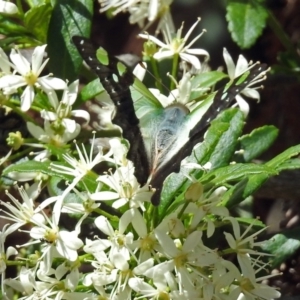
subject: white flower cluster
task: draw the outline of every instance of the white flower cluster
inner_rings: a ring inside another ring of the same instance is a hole
[[[20,92],[20,106],[22,111],[26,112],[31,108],[37,96],[36,92],[46,95],[49,105],[49,110],[42,109],[41,116],[44,121],[44,128],[39,127],[32,122],[27,122],[27,127],[32,136],[38,140],[41,144],[26,143],[30,146],[44,149],[43,145],[52,145],[56,147],[61,147],[78,136],[82,127],[69,117],[79,117],[89,122],[90,118],[89,113],[83,110],[72,110],[72,106],[77,98],[79,80],[78,80],[67,86],[67,83],[61,79],[53,77],[50,75],[39,77],[49,59],[43,61],[46,45],[35,47],[30,62],[17,50],[12,49],[9,60],[4,51],[0,47],[0,68],[1,72],[0,83],[0,88],[3,94],[7,99]],[[46,149],[34,154],[37,161],[44,161],[51,153]],[[55,90],[63,90],[62,100],[58,100]],[[24,90],[20,89],[25,86]]]
[[[173,0],[129,0],[131,1],[123,0],[98,0],[101,6],[100,12],[112,10],[114,16],[115,15],[121,12],[128,12],[130,15],[129,22],[133,24],[137,23],[140,27],[144,27],[145,22],[149,22],[148,26],[153,23],[156,19],[160,18],[160,22],[158,26],[158,30],[162,26],[160,25],[166,22],[172,24],[169,11],[169,7]]]
[[[139,189],[134,190],[135,179],[129,169],[125,179],[120,167],[118,176],[111,175],[107,178],[120,194],[116,197],[117,192],[81,193],[82,204],[71,203],[65,204],[61,201],[71,190],[75,183],[71,183],[59,200],[57,196],[48,199],[36,208],[34,201],[38,193],[29,195],[23,188],[19,189],[23,204],[8,193],[14,204],[2,203],[7,210],[5,218],[14,224],[4,228],[0,235],[1,255],[2,291],[7,297],[12,289],[21,293],[19,299],[87,299],[129,299],[137,298],[152,299],[271,299],[279,297],[280,293],[260,282],[267,277],[257,277],[256,274],[267,266],[260,259],[264,254],[254,249],[261,244],[254,241],[259,232],[246,236],[251,226],[241,235],[238,223],[220,203],[221,196],[227,189],[223,188],[216,189],[208,198],[203,194],[195,201],[186,206],[183,212],[182,205],[174,212],[166,217],[157,227],[153,228],[149,209],[142,212],[137,208],[146,204],[149,199],[146,194],[138,196]],[[7,236],[25,224],[31,224],[30,235],[31,241],[19,247],[40,246],[40,254],[36,250],[21,268],[20,275],[14,279],[5,279],[6,260],[12,255],[17,255],[17,250],[10,246],[4,254],[4,244]],[[127,206],[120,218],[108,214],[95,217],[94,224],[106,236],[83,240],[78,238],[83,220],[89,217],[99,209],[99,198],[118,198],[114,203],[126,199],[131,202],[131,208]],[[212,249],[205,245],[203,240],[214,240],[215,228],[212,217],[232,224],[234,235],[224,232],[228,245],[222,250]],[[73,231],[69,232],[59,228],[59,221],[63,216],[60,211],[83,214]],[[88,168],[100,161],[100,156],[91,162],[79,161],[73,171],[81,178]],[[55,200],[52,217],[47,216],[42,209]],[[234,253],[237,257],[238,267],[226,259],[226,255]],[[82,265],[90,265],[88,273],[82,274]]]

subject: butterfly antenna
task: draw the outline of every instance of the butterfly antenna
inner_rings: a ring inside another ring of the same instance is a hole
[[[139,63],[138,63],[152,78],[161,85],[173,96],[174,100],[175,101],[176,101],[176,97],[175,96],[172,92],[161,80],[161,79],[156,78],[145,66],[143,61],[139,61]]]

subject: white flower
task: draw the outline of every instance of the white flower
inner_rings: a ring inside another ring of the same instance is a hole
[[[88,112],[84,110],[72,110],[72,106],[74,103],[77,97],[79,80],[76,80],[66,89],[64,91],[61,102],[58,101],[56,93],[52,90],[47,92],[49,100],[51,104],[55,111],[54,112],[50,111],[42,110],[41,113],[41,117],[46,120],[54,122],[55,121],[60,125],[64,126],[64,130],[72,134],[74,133],[78,126],[74,120],[70,119],[70,117],[77,117],[85,119],[86,121],[83,126],[87,124],[90,120],[90,116]]]
[[[108,219],[103,216],[96,217],[95,224],[103,233],[108,236],[108,239],[101,239],[101,243],[104,245],[110,244],[110,248],[109,257],[111,261],[114,255],[119,254],[123,256],[125,260],[129,260],[130,258],[129,245],[131,245],[133,241],[133,234],[129,231],[126,235],[125,232],[130,220],[128,214],[124,214],[120,219],[119,224],[119,229],[115,231],[109,222]],[[99,247],[98,252],[106,249],[100,248]]]
[[[78,238],[78,232],[74,231],[70,232],[64,230],[60,230],[57,224],[56,220],[52,221],[54,222],[50,222],[49,226],[39,223],[35,222],[37,226],[33,227],[30,231],[30,236],[34,239],[41,241],[46,241],[45,246],[42,251],[44,252],[45,257],[45,261],[51,262],[56,253],[52,250],[55,250],[63,257],[71,261],[75,261],[78,256],[77,250],[83,246],[83,242]],[[46,266],[49,267],[49,265]]]
[[[77,159],[69,155],[70,154],[63,155],[64,160],[71,166],[67,167],[63,165],[51,164],[51,169],[56,172],[73,176],[78,182],[82,178],[98,164],[102,161],[104,161],[106,157],[110,157],[111,153],[109,153],[104,156],[101,148],[98,148],[95,156],[94,152],[95,142],[95,136],[91,145],[90,153],[88,154],[84,145],[82,143],[82,151],[79,147],[76,142],[75,145],[78,153],[79,159]]]
[[[144,218],[138,209],[134,208],[129,210],[124,213],[129,215],[133,227],[138,236],[137,240],[133,241],[132,245],[129,246],[134,253],[139,253],[138,261],[141,263],[156,255],[157,251],[161,250],[156,238],[153,232],[148,232],[147,225]]]
[[[173,267],[179,280],[179,286],[187,290],[193,289],[192,281],[192,277],[193,271],[196,271],[195,266],[200,266],[205,260],[207,265],[215,263],[215,256],[212,256],[210,260],[205,254],[205,251],[198,247],[202,242],[201,238],[203,232],[197,231],[192,232],[186,239],[183,245],[176,246],[175,242],[164,231],[159,230],[155,230],[155,235],[160,244],[163,249],[163,252],[169,260],[167,263],[169,267]],[[157,265],[152,272],[151,269],[146,272],[146,276],[152,274],[151,278],[155,277],[157,273]]]
[[[46,45],[36,47],[33,53],[32,58],[31,64],[18,50],[12,49],[10,56],[11,61],[14,63],[13,67],[20,75],[13,74],[4,76],[0,78],[0,89],[3,89],[4,94],[10,94],[14,93],[17,89],[23,86],[27,86],[21,96],[21,109],[26,112],[30,107],[34,99],[35,95],[34,87],[40,88],[46,91],[53,89],[66,89],[66,84],[62,79],[47,76],[39,77],[41,73],[49,59],[47,59],[42,63]]]
[[[83,214],[81,218],[80,218],[75,226],[75,231],[80,232],[80,227],[83,221],[96,209],[100,206],[100,203],[95,203],[95,202],[91,200],[90,193],[88,192],[79,192],[75,187],[73,191],[77,194],[76,195],[81,199],[81,203],[73,202],[64,203],[62,208],[62,212],[65,213],[78,214]]]
[[[8,202],[1,201],[0,204],[6,207],[7,211],[4,211],[4,216],[1,217],[10,221],[15,222],[11,226],[11,230],[15,231],[22,226],[30,223],[36,220],[42,223],[45,221],[43,215],[35,212],[35,204],[34,200],[37,198],[40,193],[40,187],[34,185],[35,189],[25,191],[23,187],[18,188],[19,192],[22,199],[22,204],[12,195],[6,190],[6,195],[11,199],[14,205],[13,205]]]
[[[179,55],[182,60],[187,62],[191,64],[195,69],[199,71],[201,69],[201,65],[199,59],[194,55],[200,55],[205,57],[205,60],[208,60],[209,56],[208,52],[202,49],[198,48],[194,49],[189,48],[202,36],[203,32],[195,38],[186,46],[187,41],[195,27],[201,21],[198,19],[195,24],[194,24],[183,38],[181,36],[182,34],[183,24],[177,32],[176,37],[173,37],[173,32],[170,31],[168,27],[162,30],[164,37],[165,43],[161,42],[160,40],[153,36],[146,34],[140,34],[139,36],[143,38],[151,41],[156,44],[160,47],[159,52],[155,53],[153,57],[158,60],[163,60],[163,59],[172,57],[177,54]]]
[[[114,191],[101,191],[92,195],[92,200],[98,200],[102,201],[115,200],[112,206],[115,208],[119,208],[123,206],[128,203],[130,207],[140,207],[144,210],[143,202],[150,202],[151,197],[153,192],[148,189],[150,188],[146,185],[141,188],[134,174],[134,168],[132,162],[128,161],[128,166],[124,167],[120,167],[116,169],[115,173],[110,175],[102,175],[98,177],[98,181],[105,184]]]
[[[228,209],[222,205],[219,205],[221,200],[222,195],[228,190],[224,187],[220,187],[215,190],[212,193],[209,197],[206,197],[206,194],[200,194],[197,202],[193,202],[189,204],[184,213],[189,213],[193,216],[191,224],[191,228],[196,228],[200,221],[205,221],[207,226],[207,236],[210,237],[213,235],[215,228],[214,222],[210,219],[209,215],[221,216],[222,217],[228,217],[229,213]]]
[[[9,14],[16,14],[18,13],[18,9],[16,5],[13,3],[5,1],[0,1],[0,13]]]
[[[36,152],[31,154],[35,156],[34,160],[39,161],[45,161],[52,154],[45,146],[52,145],[59,148],[66,144],[70,141],[76,138],[80,132],[81,128],[79,124],[75,124],[75,130],[72,129],[72,133],[68,130],[59,131],[54,129],[52,125],[49,121],[44,121],[44,128],[38,126],[33,123],[29,122],[26,123],[28,130],[32,136],[42,143],[23,143],[26,145],[37,148],[46,148],[41,151]]]
[[[231,281],[235,283],[230,286],[229,299],[248,300],[254,300],[258,299],[271,300],[277,298],[279,298],[281,294],[274,288],[266,285],[259,282],[269,277],[273,277],[273,275],[262,277],[254,278],[250,278],[246,276],[248,275],[241,274],[237,267],[232,263],[228,261],[223,261],[222,263],[230,271],[225,274],[227,282]]]
[[[18,251],[14,248],[10,246],[7,248],[7,250],[5,246],[6,237],[14,231],[9,225],[10,224],[5,224],[0,232],[0,274],[3,274],[6,268],[6,262],[5,262],[10,256],[19,254],[18,253]],[[3,281],[3,276],[2,279]]]
[[[225,47],[223,50],[223,55],[227,68],[228,74],[230,78],[230,80],[233,80],[244,73],[251,69],[254,65],[255,64],[248,63],[244,56],[240,55],[239,56],[236,66],[231,56]],[[252,85],[256,84],[261,81],[266,71],[262,72],[264,73],[258,74],[258,75],[256,80],[254,80],[235,97],[238,104],[245,115],[248,115],[249,111],[249,106],[248,104],[243,98],[240,94],[250,98],[255,99],[259,102],[260,98],[260,94],[258,93],[257,88],[251,88]]]
[[[225,237],[231,249],[235,250],[237,255],[238,262],[242,271],[242,274],[253,280],[255,279],[255,272],[252,266],[252,261],[257,261],[249,255],[261,256],[259,255],[265,256],[269,255],[267,253],[259,252],[253,248],[260,246],[262,242],[254,242],[255,238],[263,231],[266,229],[264,228],[259,230],[248,236],[247,235],[251,229],[252,225],[248,226],[242,235],[240,233],[240,227],[238,221],[232,217],[228,217],[223,220],[229,220],[231,223],[233,228],[234,236],[230,233],[224,232]]]

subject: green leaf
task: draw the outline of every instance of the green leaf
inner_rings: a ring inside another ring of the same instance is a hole
[[[249,48],[254,44],[256,40],[261,34],[266,25],[266,21],[268,16],[268,13],[266,9],[256,1],[250,0],[239,1],[233,0],[228,1],[226,18],[229,23],[228,26],[230,32],[233,40],[242,48]]]
[[[300,169],[300,159],[298,158],[294,158],[296,159],[290,159],[281,164],[280,165],[277,169],[279,173],[280,172],[286,170],[291,170]]]
[[[261,247],[264,251],[269,253],[273,255],[272,267],[278,267],[282,262],[286,261],[289,257],[293,256],[300,247],[300,232],[299,228],[294,228],[283,233],[277,234],[269,240],[262,243]]]
[[[244,164],[235,164],[219,168],[210,172],[203,176],[202,181],[210,180],[210,182],[216,185],[223,185],[227,182],[234,181],[238,181],[248,177],[248,176],[266,174],[264,175],[271,176],[277,174],[276,170],[265,165],[261,164],[256,164],[252,163]],[[210,178],[213,177],[213,179]]]
[[[272,126],[263,126],[263,127],[253,130],[250,134],[246,135],[245,135],[240,139],[241,147],[244,151],[243,156],[245,161],[248,162],[257,157],[270,147],[275,140],[278,134],[278,130],[276,127]]]
[[[196,147],[192,154],[189,158],[188,161],[203,165],[210,160],[214,168],[228,164],[233,153],[239,136],[240,136],[244,123],[244,116],[238,109],[230,109],[221,113],[217,119],[213,121],[205,136],[203,143]],[[161,196],[161,202],[158,208],[158,219],[162,218],[165,214],[165,213],[171,209],[175,209],[183,198],[183,192],[189,185],[189,183],[183,174],[172,174],[166,178]],[[192,174],[197,178],[202,177],[203,171],[197,171]],[[211,180],[210,176],[211,172],[209,172],[205,177],[209,181]]]
[[[259,173],[254,175],[248,176],[248,174],[245,174],[246,178],[245,178],[240,181],[235,185],[228,190],[223,197],[222,201],[223,205],[230,209],[232,207],[240,203],[250,196],[260,188],[266,180],[272,176],[272,173],[262,171],[262,173]],[[252,172],[253,170],[249,171]]]
[[[300,151],[300,145],[296,145],[296,146],[291,147],[280,154],[265,164],[269,166],[269,167],[276,168],[280,169],[280,166],[284,163],[289,159],[297,155],[299,155]]]
[[[0,29],[0,33],[4,35],[6,35],[10,37],[17,35],[21,35],[28,34],[28,30],[25,27],[18,24],[17,24],[15,20],[8,17],[0,14],[0,25],[1,23]]]
[[[228,124],[228,128],[220,137],[218,143],[214,149],[209,159],[212,165],[212,169],[228,164],[236,148],[237,143],[240,136],[242,132],[244,125],[244,116],[242,112],[236,109],[229,109],[222,112],[217,119],[212,122],[212,129],[214,129],[216,135],[218,132],[219,128],[214,128],[214,123],[222,124]]]
[[[79,76],[77,76],[82,63],[82,59],[71,40],[72,36],[77,35],[88,37],[91,29],[91,23],[93,12],[93,0],[62,0],[57,2],[53,10],[52,16],[50,21],[48,33],[48,51],[50,59],[49,64],[49,68],[54,75],[65,80],[68,79],[70,83],[75,80]]]
[[[89,83],[83,87],[78,96],[78,100],[77,98],[78,103],[82,103],[83,102],[91,99],[95,97],[101,93],[105,91],[101,83],[99,78],[97,78]]]
[[[209,72],[201,73],[195,76],[191,81],[193,87],[198,87],[202,88],[206,87],[206,88],[214,86],[216,83],[225,78],[229,78],[227,77],[229,76],[224,73],[219,71],[211,71]]]
[[[30,161],[21,162],[17,164],[14,164],[9,166],[4,170],[2,174],[5,175],[9,175],[9,173],[14,172],[18,172],[22,173],[27,172],[25,173],[37,172],[41,172],[45,174],[49,174],[50,172],[49,168],[50,164],[50,162],[40,162],[32,160],[28,160]]]
[[[137,110],[143,106],[146,105],[150,107],[155,109],[158,108],[162,108],[162,106],[158,99],[155,98],[155,97],[143,83],[137,78],[135,78],[134,83],[131,89],[131,92],[132,96],[135,106],[136,110]]]
[[[52,11],[52,6],[49,4],[40,4],[42,5],[35,6],[31,9],[26,12],[24,17],[24,21],[25,25],[29,32],[31,32],[39,42],[45,44],[47,40],[47,33],[51,15]]]

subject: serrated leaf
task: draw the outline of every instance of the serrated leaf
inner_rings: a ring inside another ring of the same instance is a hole
[[[36,6],[35,6],[26,12],[24,16],[24,22],[26,27],[35,37],[38,40],[42,43],[46,43],[47,39],[47,33],[51,15],[52,11],[52,7],[49,3],[47,4],[43,4]]]
[[[224,111],[217,119],[212,122],[212,127],[215,122],[220,122],[224,123],[229,124],[228,128],[220,138],[218,143],[214,149],[209,160],[212,165],[213,169],[218,167],[223,166],[228,163],[234,152],[236,148],[237,141],[241,134],[244,126],[244,116],[242,112],[238,110],[234,109],[230,109]]]
[[[300,145],[298,145],[296,146],[291,147],[280,154],[265,164],[267,165],[267,166],[280,169],[281,164],[285,163],[288,160],[293,157],[300,154]]]
[[[264,126],[262,127],[254,130],[249,134],[245,135],[240,139],[241,147],[244,150],[243,155],[245,161],[248,162],[262,154],[265,151],[272,145],[276,138],[278,134],[278,130],[276,127],[272,126]]]
[[[273,255],[272,264],[273,267],[276,267],[293,255],[300,247],[300,232],[299,228],[294,228],[294,229],[286,231],[283,233],[277,234],[267,241],[265,241],[261,244],[261,248],[265,251]]]
[[[294,158],[296,159],[290,159],[279,165],[281,166],[277,167],[278,172],[280,172],[286,170],[291,170],[300,169],[300,159],[298,158]]]
[[[266,25],[266,21],[268,16],[267,10],[261,5],[254,1],[249,0],[239,1],[232,0],[228,1],[226,18],[228,22],[228,27],[231,34],[233,40],[243,49],[251,47],[255,42],[262,32]]]
[[[259,173],[251,176],[248,176],[248,174],[243,174],[247,177],[240,181],[235,185],[228,190],[223,197],[222,204],[228,208],[230,209],[232,207],[238,204],[258,190],[269,177],[271,177],[272,173],[264,172],[261,173],[257,172]],[[253,171],[252,169],[251,172]]]
[[[216,185],[222,185],[227,182],[234,181],[238,181],[248,177],[249,176],[264,174],[270,176],[277,174],[276,170],[265,165],[253,164],[252,162],[247,164],[236,164],[223,167],[210,172],[205,175],[202,179],[204,180],[213,176],[214,178],[209,181]]]
[[[91,29],[91,23],[93,12],[93,0],[82,0],[78,1],[72,0],[62,0],[57,2],[53,10],[49,26],[48,35],[48,51],[50,59],[49,63],[49,67],[51,71],[55,76],[66,80],[67,78],[71,82],[75,80],[79,76],[77,76],[82,63],[82,59],[71,40],[72,36],[78,35],[88,37]]]

